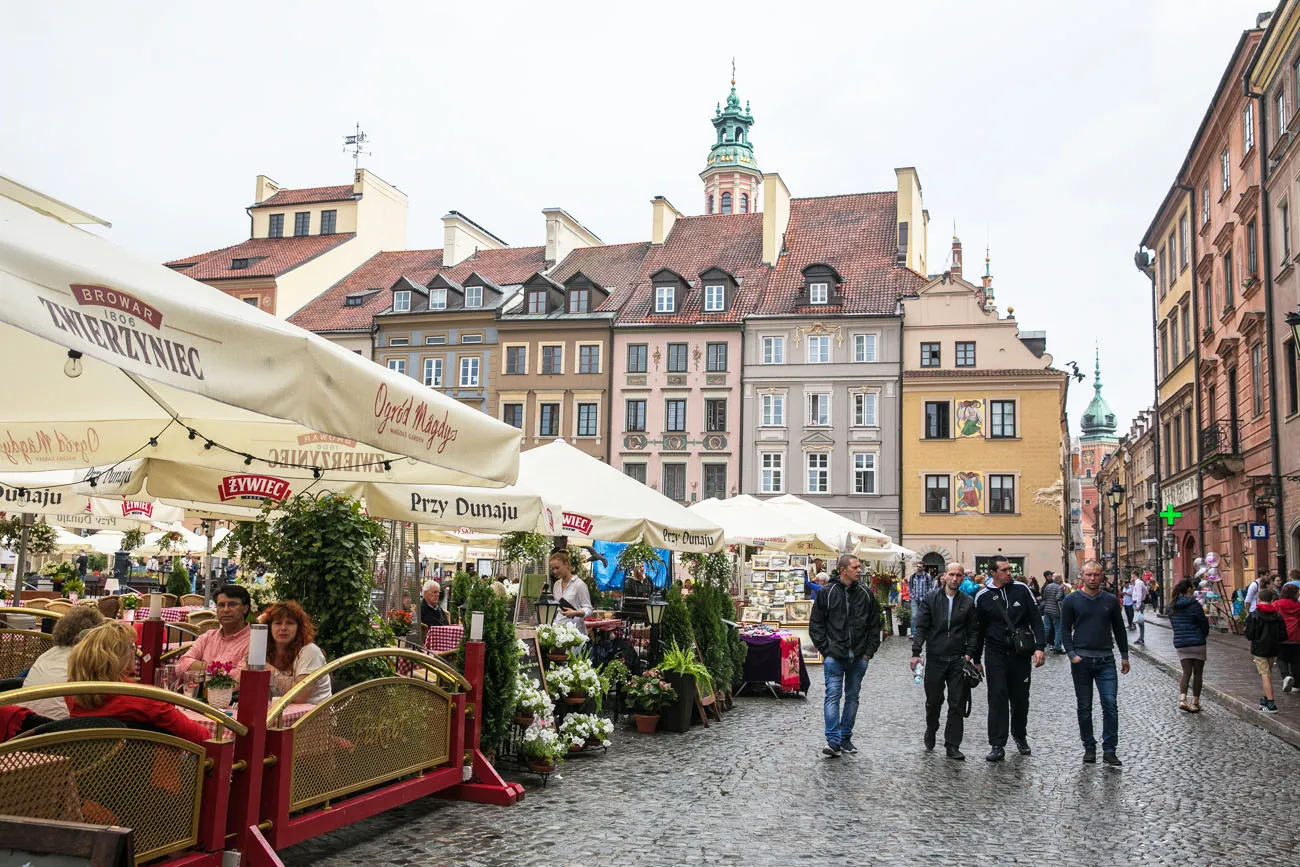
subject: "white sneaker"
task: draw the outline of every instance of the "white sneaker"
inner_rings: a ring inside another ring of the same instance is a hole
[[[1283,679],[1282,687],[1284,692],[1291,693],[1295,688],[1295,678],[1292,676],[1288,676]]]

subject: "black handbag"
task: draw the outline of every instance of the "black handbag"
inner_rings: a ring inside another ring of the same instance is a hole
[[[963,661],[962,672],[964,685],[963,716],[968,718],[971,714],[972,706],[972,691],[982,683],[983,676],[971,660],[967,659]]]
[[[998,606],[1008,630],[1011,646],[1015,655],[1025,657],[1032,656],[1036,649],[1036,638],[1032,629],[1028,627],[1015,628],[1010,618],[1006,599],[999,594],[1003,604]]]

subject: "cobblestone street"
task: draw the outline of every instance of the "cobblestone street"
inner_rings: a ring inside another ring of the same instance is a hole
[[[287,865],[623,865],[739,864],[778,867],[794,864],[914,865],[923,863],[1128,865],[1149,864],[1190,865],[1300,864],[1300,857],[1261,803],[1294,798],[1296,749],[1208,701],[1200,715],[1179,714],[1174,680],[1137,656],[1120,686],[1122,770],[1082,764],[1067,660],[1053,655],[1034,676],[1029,732],[1034,755],[986,764],[984,687],[978,690],[964,745],[965,764],[921,748],[922,691],[911,683],[906,642],[890,638],[868,671],[855,740],[863,752],[831,761],[821,756],[821,670],[812,667],[813,689],[809,701],[747,697],[708,730],[696,726],[689,734],[644,736],[620,729],[608,754],[581,755],[563,768],[564,781],[543,790],[526,774],[527,800],[512,808],[495,808],[427,799],[283,852]]]

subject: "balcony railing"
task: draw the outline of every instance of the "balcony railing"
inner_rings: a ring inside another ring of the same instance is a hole
[[[1203,461],[1216,456],[1229,456],[1241,454],[1240,445],[1240,423],[1232,421],[1219,421],[1211,424],[1202,430],[1199,437],[1200,456]]]

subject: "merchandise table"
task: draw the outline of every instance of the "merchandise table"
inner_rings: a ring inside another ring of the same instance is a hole
[[[764,635],[740,635],[747,647],[743,678],[745,683],[769,684],[774,683],[780,684],[783,691],[807,693],[810,686],[810,680],[801,650],[799,638],[793,634],[784,630]]]

